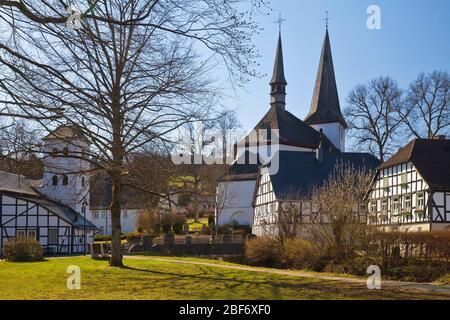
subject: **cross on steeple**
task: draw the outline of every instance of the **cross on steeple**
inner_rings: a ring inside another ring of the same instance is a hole
[[[278,21],[277,19],[274,23],[279,25],[279,30],[281,33],[281,28],[283,23],[286,22],[286,19],[283,19],[281,13],[279,15]]]
[[[326,25],[326,29],[328,29],[329,21],[332,19],[330,19],[328,14],[328,10],[326,10],[326,13],[324,21],[325,21]]]

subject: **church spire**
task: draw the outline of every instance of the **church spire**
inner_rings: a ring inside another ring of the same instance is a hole
[[[336,83],[328,29],[327,27],[323,45],[314,91],[311,104],[310,111],[305,120],[306,124],[313,125],[331,123],[339,123],[346,129],[347,125],[341,112],[337,88]]]
[[[273,107],[277,106],[283,109],[285,108],[285,104],[286,88],[287,83],[285,78],[284,71],[283,53],[282,49],[281,30],[279,34],[278,42],[272,78],[270,83],[271,89],[271,104]]]

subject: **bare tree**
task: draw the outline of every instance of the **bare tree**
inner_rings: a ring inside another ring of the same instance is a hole
[[[317,207],[317,213],[320,222],[309,225],[308,233],[311,240],[321,248],[326,253],[338,259],[353,259],[358,248],[363,248],[362,244],[367,234],[365,194],[372,179],[372,175],[363,170],[357,170],[351,167],[343,165],[338,165],[325,184],[321,187],[316,189],[313,194],[312,201]]]
[[[417,138],[425,138],[432,139],[441,134],[447,134],[450,127],[450,76],[447,72],[435,71],[428,74],[421,73],[418,77],[410,86],[404,103],[399,110],[402,121],[411,135]]]
[[[43,163],[38,157],[36,150],[39,150],[41,142],[39,138],[40,134],[38,130],[31,128],[23,121],[19,121],[6,126],[0,130],[0,170],[2,170],[30,177],[36,177],[41,176],[43,168]]]
[[[60,17],[67,8],[63,1],[24,2],[0,1],[3,33],[0,37],[0,64],[2,71],[0,82],[0,101],[4,115],[27,118],[49,132],[59,125],[74,125],[92,142],[92,149],[69,155],[90,162],[92,169],[106,172],[112,180],[112,198],[110,207],[112,215],[112,245],[111,266],[123,266],[120,239],[120,197],[124,179],[130,172],[128,165],[130,155],[157,147],[170,149],[172,145],[171,134],[182,125],[205,118],[208,114],[215,89],[207,75],[218,58],[226,64],[231,80],[242,83],[255,74],[253,68],[257,54],[250,41],[257,28],[252,17],[263,1],[248,1],[249,11],[241,12],[243,1],[195,0],[99,0],[91,10],[96,19],[83,19],[80,29],[72,30],[62,23],[68,19]],[[194,49],[201,46],[210,51],[211,57],[199,57]]]
[[[365,149],[377,157],[383,162],[395,147],[395,139],[401,123],[398,111],[401,105],[402,92],[395,81],[388,77],[381,77],[371,81],[367,84],[363,85],[359,85],[350,92],[347,101],[348,105],[344,112],[346,118],[348,122],[351,133],[355,140],[355,145],[360,149]]]

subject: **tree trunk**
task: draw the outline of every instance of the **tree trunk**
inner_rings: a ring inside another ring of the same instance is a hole
[[[110,208],[111,212],[112,232],[112,243],[110,263],[110,267],[123,267],[122,255],[121,238],[121,225],[120,220],[121,210],[120,197],[121,181],[120,174],[113,173],[112,180],[112,196]]]

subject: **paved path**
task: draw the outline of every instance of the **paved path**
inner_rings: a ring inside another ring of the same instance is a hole
[[[343,277],[304,271],[298,271],[278,269],[253,267],[242,265],[231,265],[225,264],[183,260],[158,258],[143,256],[123,256],[127,259],[150,260],[170,262],[180,264],[198,265],[228,269],[248,271],[252,272],[267,273],[290,276],[320,279],[333,281],[337,281],[356,284],[366,285],[367,278],[349,277]],[[403,281],[382,280],[382,287],[393,287],[401,289],[410,290],[450,294],[450,285],[441,285],[429,283],[403,282]]]

